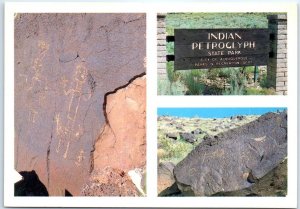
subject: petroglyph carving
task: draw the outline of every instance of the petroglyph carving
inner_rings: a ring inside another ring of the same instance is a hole
[[[29,121],[33,123],[35,123],[36,115],[39,113],[33,109],[32,108],[29,112]]]
[[[60,118],[60,114],[56,118],[56,128],[59,139],[58,145],[56,149],[57,153],[60,151],[62,144],[66,146],[63,157],[66,159],[68,155],[69,146],[72,141],[81,137],[83,133],[83,129],[80,124],[77,124],[76,130],[75,127],[76,123],[76,119],[80,105],[81,100],[88,100],[91,98],[92,92],[89,92],[87,95],[82,93],[84,85],[87,81],[88,76],[88,72],[86,68],[83,64],[79,64],[76,68],[75,74],[74,74],[72,83],[71,83],[70,87],[67,91],[66,89],[68,85],[69,81],[64,77],[62,77],[61,81],[63,85],[64,91],[65,96],[69,96],[70,97],[67,108],[67,113],[65,118]]]
[[[86,158],[84,156],[84,151],[81,149],[78,156],[77,157],[75,164],[78,166],[80,166],[82,161]]]
[[[32,78],[32,86],[28,88],[30,89],[28,90],[33,89],[37,82],[41,84],[41,78],[42,64],[47,52],[49,48],[49,44],[48,44],[44,41],[39,41],[38,44],[39,53],[38,57],[34,60],[33,64],[33,68],[34,74]]]

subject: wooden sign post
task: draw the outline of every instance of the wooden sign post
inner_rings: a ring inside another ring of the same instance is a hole
[[[174,68],[176,70],[201,69],[225,67],[255,66],[268,64],[269,54],[269,33],[268,29],[174,29],[175,41],[175,46],[174,53],[175,57]]]

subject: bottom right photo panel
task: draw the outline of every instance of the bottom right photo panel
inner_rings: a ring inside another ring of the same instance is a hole
[[[158,176],[157,186],[158,196],[174,196],[178,197],[191,196],[287,196],[287,164],[288,160],[287,149],[288,140],[287,135],[288,124],[287,119],[288,111],[286,107],[238,108],[157,108],[157,151],[158,163],[157,170]]]

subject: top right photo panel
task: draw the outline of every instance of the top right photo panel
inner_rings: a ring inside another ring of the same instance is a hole
[[[157,90],[158,95],[288,95],[287,43],[287,13],[252,13],[161,13],[157,14]]]

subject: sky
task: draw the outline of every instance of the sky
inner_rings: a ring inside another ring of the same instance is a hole
[[[287,108],[158,108],[157,111],[158,116],[168,115],[169,116],[186,117],[190,117],[211,118],[224,118],[239,115],[261,115],[268,112],[276,112],[277,110],[282,111],[286,109]]]

